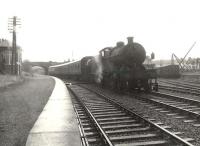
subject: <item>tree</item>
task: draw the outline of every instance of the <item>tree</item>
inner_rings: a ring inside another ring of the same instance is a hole
[[[24,60],[22,64],[22,69],[23,71],[31,73],[32,71],[32,67],[29,60]]]

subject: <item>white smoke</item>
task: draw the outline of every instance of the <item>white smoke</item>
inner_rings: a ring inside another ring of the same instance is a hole
[[[101,82],[103,78],[103,68],[101,59],[102,58],[98,55],[94,57],[96,66],[95,75],[95,80],[97,83],[101,83]]]

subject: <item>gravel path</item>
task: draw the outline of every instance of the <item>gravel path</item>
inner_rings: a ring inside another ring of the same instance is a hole
[[[0,90],[0,146],[21,146],[25,145],[26,141],[28,135],[30,130],[34,124],[51,94],[55,84],[53,79],[47,76],[38,76],[36,77],[26,77],[24,82],[19,84],[13,85],[11,85],[3,90]]]

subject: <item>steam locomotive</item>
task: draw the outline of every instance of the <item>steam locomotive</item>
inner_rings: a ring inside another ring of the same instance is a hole
[[[155,69],[146,69],[143,64],[146,57],[146,53],[144,47],[138,43],[133,42],[133,37],[128,37],[128,42],[126,45],[122,42],[117,42],[116,47],[107,47],[99,51],[99,55],[95,56],[89,56],[85,57],[78,61],[71,62],[53,66],[49,66],[49,74],[55,76],[62,78],[72,78],[72,79],[88,81],[97,83],[103,85],[101,86],[107,87],[118,90],[143,90],[145,91],[158,90],[157,75]]]

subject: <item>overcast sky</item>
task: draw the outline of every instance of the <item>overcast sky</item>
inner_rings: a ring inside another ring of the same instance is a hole
[[[72,57],[72,52],[75,59],[76,59],[86,56],[98,54],[98,51],[103,48],[109,46],[114,46],[117,41],[122,41],[127,42],[126,37],[133,36],[135,41],[141,44],[145,47],[147,54],[154,52],[156,56],[156,59],[170,59],[173,52],[179,57],[183,57],[195,41],[197,42],[189,56],[194,57],[200,57],[200,1],[196,0],[5,0],[0,2],[0,38],[6,38],[12,41],[12,35],[7,31],[8,18],[15,15],[21,18],[22,28],[18,29],[17,40],[18,44],[23,48],[23,59],[28,59],[32,61],[62,61]]]

